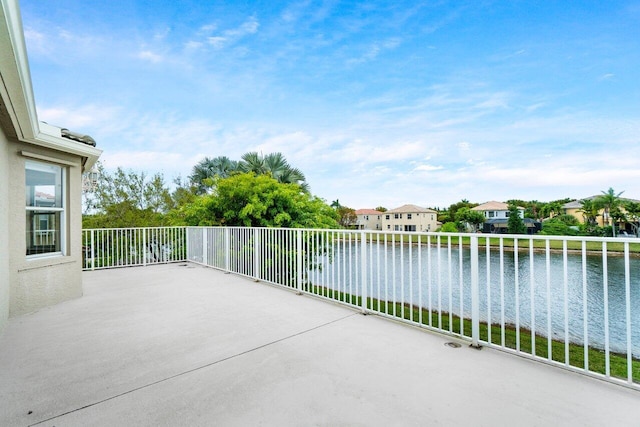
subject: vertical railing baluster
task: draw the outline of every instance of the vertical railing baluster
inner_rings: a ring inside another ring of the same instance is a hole
[[[608,280],[608,268],[607,245],[606,239],[602,244],[603,279],[603,285],[604,325],[605,351],[605,375],[610,378],[610,359],[609,314],[609,310],[608,289],[609,285]]]
[[[585,370],[589,370],[589,342],[588,319],[588,308],[587,301],[588,303],[587,286],[587,270],[586,241],[583,239],[581,248],[582,264],[582,288],[583,310],[583,355],[584,361],[583,366]]]
[[[519,353],[520,349],[520,309],[519,286],[519,261],[518,242],[518,238],[514,238],[514,267],[515,299],[515,317],[516,339],[516,349]]]
[[[547,358],[550,362],[553,358],[553,353],[552,348],[553,344],[552,323],[551,290],[551,264],[550,241],[549,239],[546,239],[545,249],[546,265],[546,278],[547,290],[546,294],[547,300],[547,350],[548,355]]]
[[[529,263],[530,273],[529,277],[530,287],[530,320],[531,324],[530,328],[531,332],[531,354],[535,356],[536,354],[536,333],[535,300],[535,274],[534,261],[533,238],[529,238]]]
[[[361,306],[362,314],[367,314],[367,296],[368,294],[367,289],[368,285],[367,280],[367,268],[366,245],[366,235],[364,231],[361,231],[360,236],[360,250],[361,272],[360,276],[361,284]]]
[[[253,268],[253,276],[254,280],[259,281],[260,279],[259,269],[260,267],[260,239],[259,228],[251,228],[249,230],[253,236],[253,254],[254,252],[253,259],[254,263]]]
[[[632,346],[631,323],[631,298],[630,275],[629,250],[629,242],[624,242],[624,260],[625,282],[625,303],[626,325],[626,333],[627,349],[626,353],[627,359],[627,380],[629,384],[633,384],[633,369]]]
[[[478,235],[471,235],[470,240],[470,248],[471,278],[470,276],[471,284],[471,317],[472,331],[471,335],[472,341],[472,346],[479,347],[480,331],[479,324],[480,326],[479,283],[479,260],[478,239]]]
[[[564,350],[565,365],[568,366],[570,365],[570,358],[569,319],[568,285],[568,254],[567,241],[565,238],[563,241],[563,289],[564,311]]]
[[[91,232],[91,271],[95,270],[95,229],[92,229]]]
[[[302,237],[302,229],[296,229],[296,244],[295,248],[296,258],[296,285],[298,293],[302,293],[303,270]]]

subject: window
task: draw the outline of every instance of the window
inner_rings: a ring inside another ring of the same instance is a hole
[[[412,214],[410,213],[407,214],[407,219],[410,219],[408,220],[412,219]]]
[[[390,229],[390,225],[387,225],[387,229]]]
[[[390,215],[386,214],[388,215],[385,215],[385,219],[388,220],[390,219]]]
[[[493,211],[489,211],[488,214],[489,214],[489,218],[493,218],[495,216],[495,212]]]
[[[394,231],[402,231],[401,225],[394,225]]]
[[[506,211],[508,212],[505,212],[505,216],[508,217],[509,217],[510,213],[511,212]]]
[[[403,231],[411,232],[415,232],[416,230],[416,226],[414,225],[405,225],[405,230]]]
[[[397,214],[394,214],[394,219],[398,219],[399,218],[399,214],[395,213]]]
[[[65,182],[64,170],[61,166],[28,160],[25,167],[26,183],[26,255],[60,254],[65,252],[64,240],[65,206],[63,189]]]
[[[369,220],[369,216],[367,215],[365,215],[365,220],[368,221]]]

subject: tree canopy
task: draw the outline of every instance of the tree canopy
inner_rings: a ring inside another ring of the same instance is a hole
[[[120,167],[112,174],[108,173],[99,162],[97,167],[99,179],[92,191],[84,193],[85,213],[83,217],[83,227],[98,228],[138,227],[167,225],[164,215],[172,207],[172,198],[162,175],[158,173],[150,177],[143,172],[126,171]]]
[[[231,175],[227,178],[215,178],[214,192],[197,197],[195,201],[180,208],[173,213],[173,223],[188,225],[209,225],[305,228],[338,228],[337,213],[321,199],[302,191],[299,185],[282,183],[268,175],[257,175],[252,172]]]
[[[257,175],[269,175],[277,181],[281,183],[289,183],[299,185],[305,192],[309,192],[309,186],[303,173],[298,169],[290,165],[282,153],[278,152],[265,155],[260,154],[256,152],[248,152],[241,156],[241,160],[237,161],[232,160],[225,156],[221,156],[213,158],[206,157],[195,165],[189,178],[197,194],[203,194],[211,190],[215,178],[227,178],[234,174],[241,173],[252,172]]]
[[[464,226],[466,232],[470,226],[474,232],[477,231],[479,226],[484,223],[485,219],[483,212],[475,211],[468,207],[464,207],[457,210],[455,215],[455,219]]]
[[[509,216],[507,224],[509,234],[526,234],[526,227],[523,220],[520,216],[518,206],[513,203],[508,205],[509,212]]]

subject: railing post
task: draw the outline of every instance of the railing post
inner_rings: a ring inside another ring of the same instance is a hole
[[[143,256],[143,266],[146,266],[147,260],[147,236],[146,232],[147,230],[148,229],[144,228],[142,230],[143,235],[142,238],[143,252],[142,250]]]
[[[299,294],[303,293],[302,292],[302,287],[303,275],[302,269],[303,265],[302,254],[302,229],[296,229],[296,287]]]
[[[185,257],[184,261],[189,261],[191,260],[190,255],[190,245],[189,232],[189,228],[187,227],[183,227],[182,229],[182,233],[184,233],[184,238],[185,246],[184,257]]]
[[[361,266],[361,306],[362,314],[367,314],[368,285],[367,274],[367,267],[366,244],[366,235],[365,231],[360,231],[361,247],[361,252],[360,256]]]
[[[230,230],[227,226],[223,229],[224,231],[224,248],[225,264],[224,268],[226,272],[230,272]]]
[[[260,260],[259,250],[260,252],[259,232],[259,228],[252,228],[254,239],[253,252],[254,250],[254,270],[253,275],[255,282],[260,280],[259,270]]]
[[[205,227],[203,228],[202,229],[202,262],[204,265],[208,265],[208,241],[207,237],[208,231],[206,227]]]
[[[470,240],[470,251],[471,273],[471,304],[472,342],[471,346],[478,348],[480,347],[479,343],[480,327],[479,329],[480,321],[479,298],[479,263],[478,236],[472,233]]]
[[[91,270],[94,271],[95,269],[95,229],[91,229]]]

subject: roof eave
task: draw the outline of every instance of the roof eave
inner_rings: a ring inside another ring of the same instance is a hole
[[[83,165],[85,170],[89,169],[96,163],[102,151],[94,147],[48,133],[48,125],[41,127],[38,120],[29,67],[20,11],[17,0],[0,0],[0,43],[0,96],[19,141],[77,155],[83,157]]]

